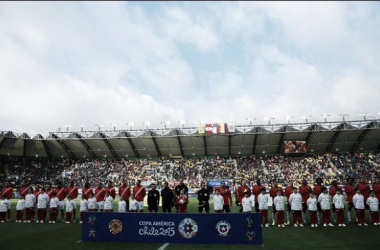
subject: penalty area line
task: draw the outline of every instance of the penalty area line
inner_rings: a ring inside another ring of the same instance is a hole
[[[170,243],[166,243],[164,244],[159,248],[157,249],[160,250],[164,250],[169,244]]]

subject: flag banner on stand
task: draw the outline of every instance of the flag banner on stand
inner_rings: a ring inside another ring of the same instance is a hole
[[[82,227],[82,240],[87,241],[133,242],[152,243],[185,243],[192,244],[196,243],[203,244],[262,244],[261,214],[255,213],[201,214],[173,214],[129,213],[85,212]]]
[[[201,134],[227,134],[229,130],[229,127],[227,123],[223,123],[219,124],[218,123],[215,123],[211,124],[199,124],[198,129],[198,133]]]
[[[228,124],[227,128],[228,126],[228,130],[231,134],[231,132],[236,132],[235,125],[236,124]]]
[[[205,134],[205,124],[199,124],[198,129],[198,133],[201,134]]]

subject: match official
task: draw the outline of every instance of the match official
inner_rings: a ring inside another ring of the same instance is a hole
[[[169,188],[168,182],[166,182],[164,183],[164,187],[161,191],[162,203],[162,210],[165,214],[166,212],[171,213],[171,209],[174,202],[174,195],[173,190]]]
[[[201,213],[203,212],[203,208],[207,214],[208,213],[209,213],[210,208],[209,205],[210,194],[208,190],[206,188],[206,184],[204,183],[201,184],[201,189],[197,192],[198,196],[197,198],[199,202],[198,207],[198,212]]]
[[[157,214],[158,210],[160,197],[160,194],[158,190],[156,190],[156,185],[152,183],[151,186],[151,190],[149,190],[148,195],[148,209],[149,213],[156,212]]]

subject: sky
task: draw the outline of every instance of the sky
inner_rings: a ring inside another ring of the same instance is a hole
[[[80,125],[86,125],[85,130],[94,130],[96,124],[102,125],[102,129],[109,129],[116,124],[117,129],[127,129],[132,122],[135,129],[147,126],[161,128],[163,122],[170,122],[169,127],[179,127],[180,120],[187,126],[197,126],[201,121],[205,123],[218,122],[243,124],[253,120],[254,124],[266,123],[264,118],[275,117],[274,123],[284,123],[289,116],[292,122],[302,122],[305,116],[311,116],[308,121],[320,121],[322,113],[330,115],[329,119],[341,119],[339,114],[349,114],[351,119],[362,118],[362,113],[372,113],[367,118],[380,118],[380,2],[312,2],[0,2],[0,130],[8,131],[46,134],[70,124],[70,130],[78,130]]]

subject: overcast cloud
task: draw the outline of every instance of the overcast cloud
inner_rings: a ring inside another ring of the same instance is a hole
[[[259,124],[266,117],[276,117],[275,122],[284,122],[284,115],[294,116],[294,121],[301,121],[302,115],[311,115],[313,119],[321,119],[320,114],[328,114],[337,117],[344,112],[354,117],[363,112],[371,112],[373,118],[379,118],[380,74],[380,4],[376,2],[216,2],[44,2],[1,2],[0,7],[0,130],[45,134],[69,123],[76,130],[78,125],[85,124],[87,129],[94,129],[96,124],[105,125],[104,129],[109,129],[111,123],[116,123],[120,129],[127,128],[126,123],[134,122],[136,127],[143,127],[142,123],[148,121],[155,127],[161,127],[160,123],[169,120],[172,126],[178,126],[178,121],[182,120],[193,127],[202,119],[207,123],[215,120],[245,122],[247,118],[255,118]]]

